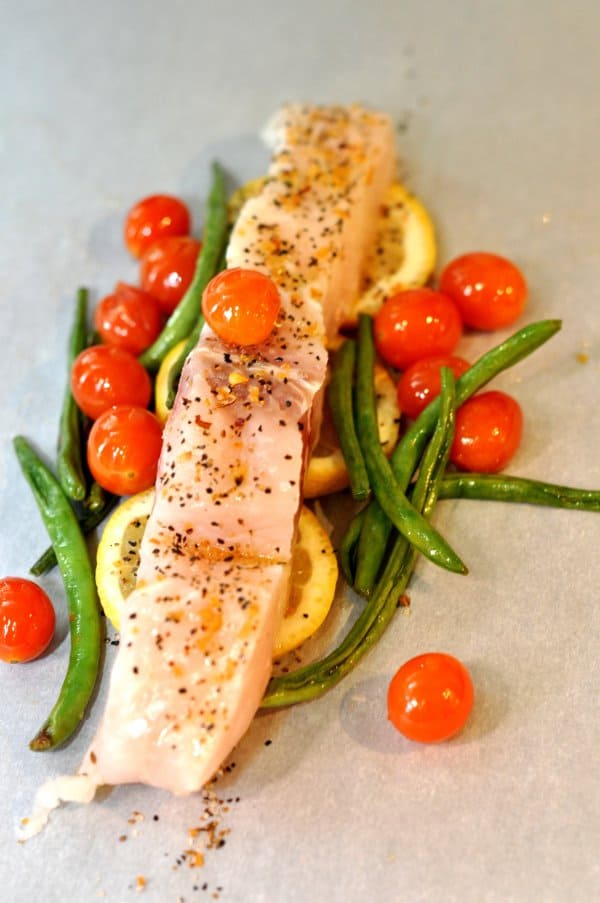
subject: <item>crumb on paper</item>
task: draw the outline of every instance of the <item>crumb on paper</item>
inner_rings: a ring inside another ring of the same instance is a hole
[[[137,875],[135,883],[136,891],[139,892],[143,891],[146,887],[147,883],[146,878],[142,875]]]
[[[186,866],[190,869],[196,869],[205,866],[207,851],[224,848],[231,829],[223,825],[223,819],[230,810],[232,804],[240,801],[240,796],[219,796],[213,788],[218,778],[230,772],[236,766],[234,761],[227,765],[222,767],[210,784],[203,791],[203,798],[204,807],[197,822],[187,830],[187,841],[185,846],[177,856],[172,867],[174,871]],[[221,888],[217,887],[213,893],[220,894]],[[209,889],[206,883],[201,886],[203,890]]]
[[[195,868],[202,867],[205,861],[203,853],[198,849],[190,848],[183,851],[183,856],[185,856],[187,863],[190,868]]]
[[[576,360],[581,364],[587,364],[589,361],[589,354],[583,351],[576,353]]]

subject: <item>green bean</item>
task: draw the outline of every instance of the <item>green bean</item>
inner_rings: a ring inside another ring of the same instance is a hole
[[[40,751],[56,747],[66,741],[77,728],[85,712],[97,679],[101,644],[101,624],[94,579],[85,541],[74,513],[58,482],[23,437],[15,437],[14,445],[21,468],[32,490],[55,550],[65,587],[68,607],[71,647],[68,669],[56,703],[42,727],[30,744],[31,750]]]
[[[167,388],[166,407],[170,410],[174,403],[182,369],[189,354],[197,344],[204,324],[204,315],[200,313],[197,320],[188,337],[184,346],[170,368],[167,378]],[[214,276],[226,268],[226,261],[227,239],[230,230],[228,228],[220,257],[214,271]]]
[[[372,596],[345,638],[334,651],[320,661],[310,664],[291,673],[271,680],[261,704],[265,708],[274,708],[316,698],[331,688],[351,670],[380,637],[389,624],[398,605],[399,598],[405,590],[417,560],[417,552],[402,535],[398,535],[381,580]],[[442,405],[437,426],[424,456],[422,465],[413,493],[413,504],[426,516],[430,515],[436,500],[440,477],[444,470],[452,440],[454,424],[454,395],[452,374],[445,369],[442,379]]]
[[[385,549],[380,556],[382,533],[378,520],[373,516],[375,511],[382,511],[377,502],[373,502],[363,509],[359,539],[354,538],[355,547],[353,588],[362,596],[368,597],[373,590],[375,579],[380,569],[381,562],[385,556]],[[387,548],[392,530],[391,522],[385,521],[389,526],[383,538]]]
[[[78,354],[87,347],[87,311],[88,293],[86,288],[80,288],[77,292],[75,317],[69,340],[68,361],[68,379],[60,419],[57,458],[57,473],[60,484],[67,496],[75,500],[84,500],[87,487],[83,464],[82,447],[82,416],[72,394],[70,386],[70,372],[74,361]]]
[[[83,510],[76,512],[76,517],[82,533],[86,536],[92,532],[107,516],[114,508],[117,504],[119,500],[118,496],[105,493],[102,505],[92,508],[83,508]],[[35,576],[40,576],[50,571],[57,563],[57,558],[52,544],[42,554],[30,568],[30,573]]]
[[[452,473],[444,476],[440,488],[440,499],[470,499],[522,503],[566,509],[596,512],[600,511],[600,490],[590,490],[571,487],[503,474]]]
[[[525,326],[503,342],[486,353],[457,380],[456,387],[456,402],[458,406],[498,374],[522,360],[555,335],[562,325],[560,320],[544,320]],[[391,522],[376,500],[372,500],[366,512],[362,527],[368,537],[359,549],[357,560],[357,582],[362,592],[368,594],[372,589],[379,573],[391,531]],[[390,463],[400,489],[406,490],[411,480],[438,413],[439,399],[435,399],[421,414],[401,439],[391,456]],[[363,551],[365,545],[371,552],[366,559]]]
[[[106,508],[107,495],[106,491],[95,481],[93,481],[90,487],[87,495],[83,503],[84,508],[90,511],[102,511]]]
[[[356,549],[356,544],[360,536],[363,516],[362,510],[353,517],[340,545],[339,554],[339,560],[343,575],[349,585],[352,586],[354,581],[354,568]]]
[[[218,163],[213,163],[213,180],[208,199],[202,249],[198,259],[193,279],[184,296],[170,317],[164,329],[155,342],[140,357],[142,364],[151,371],[156,371],[167,353],[180,341],[187,338],[193,328],[197,326],[201,303],[202,294],[207,284],[217,271],[227,237],[228,229],[227,199],[224,173]]]
[[[183,366],[189,354],[193,349],[197,345],[204,322],[204,318],[201,313],[185,344],[170,368],[167,378],[167,389],[166,406],[170,411],[174,402]]]
[[[375,359],[372,319],[364,314],[359,319],[359,334],[356,389],[356,426],[373,493],[382,509],[396,528],[423,554],[434,563],[456,573],[467,573],[467,568],[443,537],[437,531],[410,503],[404,493],[406,486],[400,487],[394,476],[389,462],[380,446],[376,410],[376,400],[373,376]]]
[[[356,342],[348,338],[335,354],[328,391],[328,399],[334,425],[349,477],[351,493],[356,501],[365,501],[370,494],[370,484],[362,451],[357,437],[353,404],[356,354]]]

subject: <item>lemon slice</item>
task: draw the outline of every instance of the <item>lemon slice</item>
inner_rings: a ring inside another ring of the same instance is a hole
[[[394,183],[389,189],[384,202],[373,248],[365,263],[365,273],[364,288],[344,326],[355,325],[360,313],[374,315],[387,297],[399,290],[424,286],[434,271],[437,253],[435,231],[430,215],[423,204],[400,183]],[[258,194],[266,183],[266,177],[259,177],[246,183],[235,191],[230,200],[228,207],[230,223],[234,223],[244,203]],[[334,339],[331,347],[335,347]]]
[[[96,583],[100,602],[106,616],[117,630],[120,629],[120,620],[124,602],[135,586],[141,542],[154,499],[154,489],[152,488],[127,498],[113,513],[105,525],[97,550],[96,565]]]
[[[311,457],[306,471],[303,492],[305,498],[315,498],[345,489],[349,482],[348,474],[342,453],[339,447],[328,406],[325,404],[323,420],[319,441]],[[377,404],[377,414],[380,442],[383,450],[388,456],[396,445],[399,432],[400,412],[397,400],[397,391],[393,379],[384,367],[377,365],[375,371],[375,384]]]
[[[323,622],[331,606],[335,594],[338,572],[337,560],[328,535],[315,515],[304,506],[299,517],[298,535],[292,562],[292,584],[288,606],[275,641],[274,654],[278,656],[298,646],[314,633]],[[154,488],[129,498],[117,508],[106,524],[97,550],[96,581],[100,602],[107,617],[118,631],[125,602],[135,585],[141,539],[154,502]]]
[[[329,536],[314,513],[304,505],[300,514],[297,538],[292,561],[292,585],[287,607],[276,636],[273,656],[278,657],[300,645],[316,632],[323,623],[331,607],[335,593],[338,574],[338,563]]]
[[[375,315],[385,299],[398,290],[422,286],[427,282],[434,270],[436,261],[436,243],[434,226],[424,205],[402,185],[395,183],[389,190],[383,209],[373,249],[367,259],[365,267],[365,289],[353,309],[353,323],[361,313]]]
[[[169,388],[168,384],[170,371],[177,359],[185,344],[185,338],[175,345],[165,356],[158,370],[155,383],[155,413],[161,424],[164,424],[170,412],[166,404],[168,395]]]

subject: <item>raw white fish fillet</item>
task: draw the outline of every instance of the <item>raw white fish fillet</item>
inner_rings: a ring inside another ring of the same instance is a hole
[[[245,203],[228,247],[227,264],[266,272],[277,284],[283,302],[278,323],[267,343],[244,349],[224,344],[207,326],[186,363],[174,407],[166,425],[156,487],[156,501],[143,539],[137,587],[128,599],[104,717],[81,769],[96,783],[146,782],[182,795],[199,789],[208,781],[249,726],[270,676],[273,639],[289,593],[291,560],[306,460],[318,435],[327,361],[326,340],[334,335],[359,292],[364,261],[375,235],[378,213],[395,171],[393,130],[388,117],[358,108],[285,106],[270,125],[274,156],[261,194]]]

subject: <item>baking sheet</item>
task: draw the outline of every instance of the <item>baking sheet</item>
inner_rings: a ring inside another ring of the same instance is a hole
[[[516,395],[525,410],[525,439],[511,469],[520,474],[579,485],[600,486],[598,261],[600,249],[598,5],[591,3],[402,2],[219,3],[5,2],[0,7],[1,312],[4,342],[0,365],[3,405],[0,453],[0,558],[2,574],[23,574],[45,543],[44,530],[11,452],[10,437],[23,432],[51,457],[64,381],[64,352],[76,286],[89,285],[94,301],[137,272],[120,244],[123,213],[139,197],[160,190],[183,194],[200,224],[211,159],[217,157],[238,182],[261,172],[266,156],[256,136],[273,110],[284,100],[364,102],[394,115],[407,184],[428,204],[438,228],[441,262],[466,249],[490,249],[514,258],[529,277],[531,296],[523,321],[562,316],[564,329],[550,344],[495,383]],[[43,891],[45,900],[169,901],[556,900],[589,900],[598,895],[598,597],[600,521],[594,515],[467,502],[445,502],[435,520],[471,567],[468,578],[453,577],[422,563],[410,588],[411,603],[360,667],[322,701],[258,717],[229,764],[229,771],[204,798],[176,799],[144,787],[119,787],[91,806],[60,809],[45,832],[24,846],[15,844],[14,829],[44,778],[76,769],[96,725],[107,680],[75,741],[55,754],[33,754],[26,745],[54,700],[69,654],[59,577],[43,580],[60,610],[54,651],[31,665],[0,667],[0,874],[3,900],[20,903]],[[385,720],[385,691],[400,663],[430,648],[453,652],[471,668],[477,694],[473,716],[463,734],[443,746],[418,746],[402,739]],[[191,867],[182,852],[210,839],[203,866]],[[472,358],[499,337],[472,336],[461,347]],[[188,834],[214,820],[213,833]],[[108,639],[105,674],[115,650]]]

